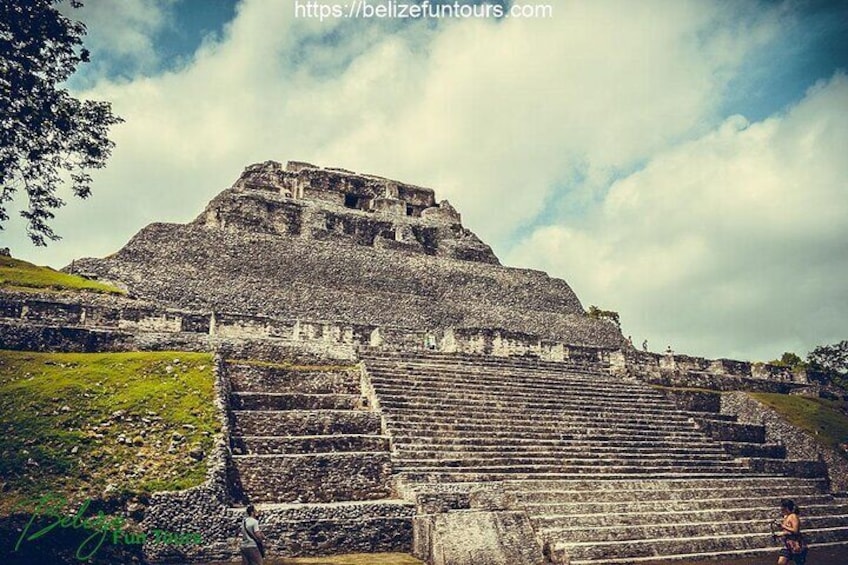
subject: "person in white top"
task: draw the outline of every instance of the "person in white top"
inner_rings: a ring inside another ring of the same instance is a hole
[[[243,565],[262,565],[264,554],[264,537],[259,528],[259,523],[256,517],[256,512],[255,507],[251,504],[246,507],[246,517],[242,519],[240,527],[241,533],[241,542],[240,546]]]

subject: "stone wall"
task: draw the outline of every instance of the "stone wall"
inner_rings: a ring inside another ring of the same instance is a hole
[[[632,348],[624,349],[626,373],[646,382],[664,387],[695,388],[722,391],[744,390],[761,392],[786,393],[806,389],[810,386],[806,379],[793,374],[788,368],[765,364],[723,359],[713,360],[685,355],[661,354],[638,351]]]
[[[717,413],[721,411],[721,394],[717,392],[694,390],[668,389],[664,389],[663,393],[677,405],[682,410],[694,412]]]
[[[365,500],[391,497],[391,463],[388,452],[382,454],[338,453],[326,453],[293,456],[285,458],[251,457],[245,456],[234,463],[241,489],[251,492],[251,501],[280,503],[293,502],[324,503],[354,500]]]
[[[452,327],[430,330],[405,326],[388,326],[296,319],[228,312],[202,313],[164,307],[126,298],[93,296],[69,297],[3,292],[0,296],[0,337],[6,346],[14,349],[82,351],[146,349],[207,350],[224,347],[229,355],[238,358],[272,359],[294,355],[314,359],[354,360],[359,346],[411,351],[429,349],[470,354],[501,356],[529,356],[550,361],[567,361],[576,366],[584,365],[588,369],[615,366],[616,371],[660,386],[709,389],[718,391],[741,390],[787,393],[809,387],[786,368],[724,359],[716,360],[680,355],[665,355],[641,352],[628,348],[588,346],[573,342],[553,340],[534,334],[497,327]],[[613,326],[601,320],[601,326]]]
[[[721,395],[721,411],[726,414],[738,415],[739,421],[766,426],[766,442],[783,444],[786,448],[788,458],[798,460],[821,460],[827,465],[827,473],[832,491],[843,492],[848,491],[848,460],[834,450],[824,446],[806,432],[797,428],[783,418],[779,413],[742,392],[729,392]]]
[[[540,338],[531,334],[495,328],[452,328],[430,331],[408,327],[379,326],[279,318],[226,312],[206,314],[154,306],[124,298],[37,296],[0,292],[0,336],[6,346],[16,349],[82,351],[143,349],[193,349],[208,350],[224,346],[232,357],[269,359],[289,355],[303,356],[310,352],[313,359],[354,359],[354,349],[362,346],[381,347],[400,350],[422,350],[431,344],[441,351],[504,356],[532,356],[551,361],[568,360],[589,365],[608,362],[611,349],[582,346]],[[280,351],[286,342],[292,346],[286,351]]]

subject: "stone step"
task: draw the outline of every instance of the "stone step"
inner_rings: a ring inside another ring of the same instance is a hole
[[[603,457],[588,457],[576,454],[566,457],[531,458],[523,457],[495,456],[483,458],[454,458],[450,457],[430,458],[412,458],[392,457],[395,470],[422,470],[432,468],[438,468],[444,470],[460,468],[489,470],[494,467],[503,468],[510,467],[538,469],[542,467],[552,468],[556,471],[561,468],[575,469],[580,468],[624,468],[633,469],[666,467],[671,468],[685,467],[690,468],[707,468],[711,467],[730,468],[739,468],[744,465],[739,461],[723,459],[707,459],[695,460],[688,458],[659,458],[655,459],[627,458],[616,455],[610,455]]]
[[[385,355],[381,352],[360,351],[360,357],[366,361],[378,361],[395,364],[437,366],[444,365],[464,367],[508,367],[538,370],[552,370],[559,371],[573,369],[585,372],[604,372],[593,368],[598,367],[609,367],[609,362],[600,362],[595,359],[588,361],[584,359],[568,359],[564,361],[551,361],[525,357],[521,358],[516,356],[506,357],[502,356],[436,352],[410,351],[404,352],[400,355]]]
[[[649,410],[641,411],[588,403],[578,406],[559,405],[555,406],[512,406],[493,402],[486,405],[434,399],[430,402],[403,403],[381,397],[380,409],[388,415],[398,417],[423,419],[430,418],[457,418],[480,419],[505,418],[512,419],[564,418],[572,421],[591,420],[602,418],[622,420],[658,422],[666,422],[685,426],[691,429],[697,429],[704,433],[692,420],[664,410]]]
[[[637,508],[640,513],[671,512],[734,508],[734,509],[767,508],[774,514],[775,489],[751,489],[744,491],[738,489],[729,491],[704,492],[702,496],[672,499],[665,498],[660,500],[642,499],[635,500],[631,497],[615,501],[599,501],[595,498],[588,498],[584,501],[575,501],[529,502],[522,502],[521,507],[525,509],[531,517],[561,515],[573,516],[591,514],[612,515],[627,514]],[[805,517],[819,508],[831,508],[835,502],[831,496],[824,494],[813,494],[809,495],[793,495],[792,499],[803,509]],[[731,496],[747,494],[751,496]]]
[[[608,362],[579,360],[554,361],[542,360],[538,358],[520,357],[501,357],[460,353],[424,352],[389,352],[382,350],[373,350],[366,348],[360,350],[360,357],[367,361],[380,361],[388,363],[423,364],[429,366],[435,366],[441,364],[453,366],[470,366],[474,367],[487,366],[505,366],[538,369],[567,370],[573,367],[609,367]]]
[[[720,565],[731,561],[745,559],[757,559],[764,563],[771,563],[780,548],[775,544],[768,545],[770,546],[735,550],[713,551],[704,551],[696,553],[681,553],[670,555],[663,555],[661,560],[656,556],[633,557],[583,560],[579,559],[571,560],[571,565],[635,565],[646,564],[655,565],[660,562],[664,563],[689,562],[696,561],[700,563],[713,563]],[[848,554],[848,542],[842,541],[834,542],[821,542],[810,545],[811,550],[827,552],[832,555],[843,550]]]
[[[601,382],[574,383],[565,380],[551,381],[510,378],[502,381],[479,378],[461,374],[457,375],[429,375],[422,373],[398,374],[386,372],[369,373],[371,382],[376,387],[400,386],[418,392],[449,389],[473,391],[479,389],[505,394],[536,393],[556,394],[560,396],[575,395],[584,395],[590,392],[596,392],[601,396],[613,399],[639,396],[646,400],[653,400],[671,404],[660,392],[645,386],[633,385],[619,385]]]
[[[537,493],[562,493],[566,496],[578,495],[583,492],[592,492],[599,500],[618,493],[637,493],[639,497],[657,499],[648,493],[673,496],[683,491],[701,491],[771,487],[791,491],[800,490],[799,494],[817,494],[826,491],[827,483],[821,479],[805,479],[763,475],[740,478],[720,478],[692,480],[687,478],[678,480],[666,479],[628,479],[619,481],[601,480],[596,481],[580,479],[576,481],[548,480],[509,482],[504,485],[505,489],[520,496]]]
[[[690,439],[703,439],[704,437],[699,431],[671,426],[626,426],[622,424],[597,422],[590,425],[573,424],[566,422],[545,422],[537,425],[517,423],[509,426],[482,422],[478,423],[458,424],[423,422],[401,422],[387,419],[387,426],[394,435],[401,437],[408,435],[422,435],[422,431],[434,434],[456,434],[461,435],[468,432],[500,436],[511,436],[515,434],[522,434],[529,437],[568,438],[581,438],[586,439],[604,437],[631,438],[672,438],[684,441]]]
[[[232,455],[232,465],[236,481],[240,486],[242,493],[248,502],[326,502],[388,498],[390,494],[391,465],[389,454],[385,452],[346,452],[336,453],[281,455]]]
[[[720,450],[709,453],[705,453],[698,451],[686,451],[670,452],[658,451],[626,452],[619,449],[602,451],[594,449],[587,451],[582,449],[536,450],[513,450],[505,449],[449,451],[420,450],[410,449],[402,444],[397,444],[395,448],[395,460],[420,459],[424,460],[484,458],[503,457],[512,457],[533,460],[553,458],[561,459],[579,457],[589,459],[603,459],[614,457],[621,459],[648,460],[661,460],[666,459],[691,461],[706,460],[727,460],[732,457]]]
[[[694,424],[689,420],[677,418],[672,415],[659,415],[634,413],[628,414],[613,411],[593,412],[582,414],[571,412],[556,412],[552,410],[540,410],[526,411],[501,409],[469,413],[456,410],[444,410],[440,412],[421,412],[382,406],[387,420],[401,422],[466,423],[485,421],[492,422],[558,422],[571,425],[582,423],[593,425],[597,422],[608,422],[624,425],[659,425],[692,430],[696,429]]]
[[[339,370],[332,369],[326,370],[300,371],[265,365],[246,364],[228,361],[227,368],[233,392],[251,391],[256,392],[282,392],[314,394],[359,394],[361,385],[359,369]]]
[[[595,410],[647,417],[652,416],[661,416],[694,424],[693,420],[677,413],[673,408],[663,405],[638,406],[631,402],[623,403],[609,403],[592,398],[584,402],[572,399],[556,400],[546,400],[537,398],[526,402],[518,402],[508,399],[500,399],[489,397],[452,397],[433,394],[428,397],[417,397],[411,394],[398,395],[377,390],[381,407],[390,408],[394,411],[425,414],[442,413],[446,410],[456,410],[465,412],[495,411],[510,414],[533,412],[548,413],[567,413],[578,415]]]
[[[436,386],[431,384],[424,386],[414,383],[389,383],[374,378],[372,385],[377,392],[388,397],[393,397],[399,400],[421,398],[427,399],[438,398],[467,398],[475,401],[486,400],[496,400],[509,403],[560,402],[570,401],[576,403],[592,401],[619,404],[636,408],[636,401],[645,407],[662,407],[680,413],[675,407],[664,399],[637,392],[619,393],[608,394],[601,390],[593,391],[589,388],[583,389],[556,389],[544,386],[536,387],[516,386],[508,388],[502,387],[494,387],[483,384],[440,383]]]
[[[544,423],[560,423],[564,425],[587,425],[604,424],[654,427],[693,430],[700,430],[691,421],[666,417],[662,415],[643,415],[636,413],[629,414],[601,411],[582,414],[550,411],[528,411],[524,413],[506,413],[496,409],[486,412],[466,411],[447,408],[440,413],[423,414],[399,410],[389,406],[381,406],[382,410],[388,420],[402,422],[458,423],[473,423],[484,422],[496,424],[505,423],[521,424],[537,422]]]
[[[769,532],[769,523],[779,519],[780,515],[776,507],[779,501],[773,501],[769,506],[754,508],[728,508],[655,512],[630,512],[613,515],[593,514],[571,514],[532,516],[532,522],[545,538],[577,540],[570,535],[572,530],[623,530],[610,534],[612,539],[639,539],[628,537],[628,529],[641,527],[656,528],[655,537],[663,537],[661,529],[670,525],[687,524],[725,524],[736,521],[756,522],[762,528]],[[805,527],[832,527],[834,519],[843,521],[848,528],[848,512],[845,506],[826,505],[822,507],[813,507],[816,514],[808,515],[805,509],[803,520]],[[600,534],[593,538],[590,533],[585,539],[603,539]],[[680,535],[688,537],[698,532]]]
[[[573,563],[591,560],[614,559],[631,560],[638,557],[651,557],[656,560],[665,556],[758,549],[769,546],[774,553],[776,545],[769,536],[761,532],[749,532],[718,535],[705,535],[682,538],[662,538],[601,542],[592,541],[569,543],[559,541],[550,543],[548,547],[548,554],[555,560],[563,558],[563,553],[567,552]],[[848,527],[816,528],[803,529],[804,534],[811,543],[848,541]]]
[[[591,373],[568,371],[555,371],[515,368],[443,366],[417,366],[382,364],[366,361],[365,366],[369,375],[384,375],[401,379],[411,377],[463,379],[469,379],[475,382],[487,382],[495,384],[511,384],[524,381],[551,384],[569,384],[579,386],[599,385],[626,389],[649,389],[659,394],[663,393],[634,379],[624,379],[604,373]]]
[[[475,364],[383,362],[365,358],[363,361],[368,372],[381,372],[397,374],[417,374],[438,375],[443,374],[452,376],[465,375],[495,379],[506,377],[526,376],[539,380],[544,379],[549,381],[564,380],[570,380],[574,382],[604,382],[624,386],[645,386],[642,382],[633,378],[627,378],[601,371],[584,370],[568,367],[546,368],[523,367],[519,366]]]
[[[395,437],[394,442],[397,446],[412,449],[422,448],[443,450],[475,448],[487,449],[504,447],[517,450],[532,449],[543,449],[551,447],[561,447],[565,449],[608,450],[635,452],[641,450],[652,451],[656,449],[671,452],[678,450],[682,452],[699,451],[722,451],[713,440],[703,438],[699,441],[688,441],[684,443],[673,440],[658,440],[648,444],[641,439],[627,440],[595,440],[589,441],[579,438],[547,438],[468,436],[449,438],[435,438],[428,435],[413,436],[409,435],[404,437]]]
[[[419,434],[427,432],[417,431],[415,436],[407,436],[395,429],[389,427],[388,432],[393,436],[393,445],[397,448],[402,448],[408,446],[408,440],[413,439],[416,444],[432,439],[434,447],[439,445],[436,441],[457,441],[476,438],[485,438],[491,441],[501,441],[505,443],[511,443],[517,439],[522,439],[513,432],[504,432],[500,431],[459,433],[442,433],[436,432],[437,435],[424,438]],[[570,437],[563,437],[564,440],[572,442],[569,446],[571,452],[591,452],[592,448],[597,442],[614,443],[620,440],[632,440],[646,442],[662,441],[671,445],[676,448],[682,448],[691,444],[687,438],[671,437],[659,438],[642,435],[623,435],[617,432],[617,435],[605,435]],[[533,432],[526,432],[520,435],[525,439],[554,440],[561,439],[559,434],[540,434]],[[768,472],[763,471],[764,474],[780,475],[781,473]]]
[[[624,526],[594,526],[564,527],[557,529],[542,529],[540,535],[543,539],[556,540],[566,540],[570,543],[581,542],[601,543],[621,541],[632,541],[648,539],[675,539],[696,537],[709,531],[719,536],[759,532],[769,540],[771,533],[769,523],[774,521],[774,509],[770,514],[763,512],[757,513],[753,518],[746,518],[753,513],[743,512],[736,516],[728,514],[722,521],[700,522],[688,522],[683,516],[679,521],[659,524],[641,523]],[[804,529],[845,528],[848,534],[848,515],[823,515],[804,518]]]
[[[543,365],[508,362],[483,358],[472,360],[448,359],[379,359],[363,355],[362,360],[368,365],[386,369],[480,372],[495,373],[526,372],[553,375],[568,374],[576,377],[593,378],[613,378],[608,369],[609,365],[597,364],[588,364],[552,363]],[[622,378],[617,380],[628,382],[634,382],[633,378]]]
[[[436,484],[441,483],[468,483],[472,484],[483,483],[515,481],[563,480],[593,479],[622,480],[627,479],[632,480],[634,476],[652,479],[697,479],[739,477],[747,477],[753,474],[736,470],[732,472],[711,470],[705,471],[700,469],[690,470],[685,469],[648,471],[642,470],[638,473],[611,472],[601,473],[594,469],[587,473],[553,472],[527,472],[523,473],[509,472],[494,472],[482,473],[458,472],[453,470],[449,472],[421,471],[407,471],[397,473],[398,479],[411,484],[420,483]]]
[[[777,444],[765,444],[738,442],[721,442],[722,448],[728,453],[736,457],[746,457],[765,458],[784,459],[787,453],[785,446]]]
[[[304,436],[327,435],[381,435],[381,419],[378,413],[359,411],[336,411],[326,410],[304,411],[241,411],[233,410],[234,421],[232,431],[233,435],[250,436]]]
[[[658,490],[632,491],[623,490],[619,491],[578,492],[572,491],[543,491],[515,493],[514,498],[520,504],[528,506],[543,505],[553,508],[560,505],[591,503],[601,505],[633,505],[635,500],[649,504],[665,505],[669,508],[675,508],[679,504],[694,504],[719,498],[735,499],[750,496],[751,500],[760,500],[764,499],[779,500],[791,494],[791,497],[818,496],[823,493],[811,485],[803,488],[773,486],[764,481],[760,486],[717,488],[698,487],[698,483],[708,479],[688,480],[686,486],[669,487],[668,492]],[[768,480],[772,477],[759,477]]]
[[[386,436],[370,435],[316,435],[312,436],[234,436],[231,440],[234,454],[289,454],[357,451],[388,451],[390,438]]]
[[[360,395],[340,394],[314,394],[292,393],[246,392],[231,393],[230,403],[231,409],[244,410],[353,410],[361,408],[361,399]]]
[[[313,557],[339,553],[410,552],[412,544],[412,519],[416,508],[406,501],[390,499],[381,500],[302,504],[257,504],[262,530],[266,537],[268,548],[272,554],[296,557]],[[244,508],[230,508],[227,513],[227,523],[230,529],[225,533],[228,541],[238,537],[239,520],[244,514]]]
[[[433,463],[416,465],[404,465],[401,461],[394,464],[395,472],[436,473],[443,472],[473,474],[536,474],[541,473],[557,475],[578,475],[589,476],[593,474],[606,475],[612,474],[633,475],[643,474],[647,476],[658,473],[709,472],[725,471],[730,472],[741,472],[745,470],[736,462],[716,462],[715,464],[695,463],[690,464],[669,462],[655,462],[650,465],[637,465],[630,462],[588,462],[584,463],[576,462],[572,464],[565,462],[542,464],[522,462],[502,463],[496,460],[479,464],[473,464],[450,466]]]

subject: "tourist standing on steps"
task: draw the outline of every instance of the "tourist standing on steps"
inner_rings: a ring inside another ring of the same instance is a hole
[[[774,535],[783,539],[784,547],[780,552],[778,561],[778,565],[786,565],[792,561],[797,565],[804,565],[807,557],[807,547],[805,542],[801,533],[800,520],[798,516],[798,510],[794,502],[788,499],[781,500],[781,511],[783,518],[780,524],[781,531]]]
[[[243,565],[262,565],[264,556],[264,537],[262,533],[259,529],[259,523],[256,517],[256,512],[255,507],[251,504],[246,507],[246,515],[242,520],[240,528],[241,532],[241,544],[240,546]]]

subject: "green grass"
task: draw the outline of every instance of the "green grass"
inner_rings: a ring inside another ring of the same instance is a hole
[[[0,256],[0,287],[15,290],[30,290],[34,289],[60,291],[87,291],[100,293],[125,294],[122,290],[107,284],[60,272],[48,267],[41,267],[25,261],[5,256]]]
[[[777,411],[791,424],[810,433],[822,444],[837,451],[846,457],[846,450],[840,449],[839,445],[848,442],[848,403],[841,401],[834,401],[818,398],[809,398],[791,395],[764,393],[748,393],[752,397]]]
[[[103,496],[109,484],[111,492],[130,495],[187,488],[201,483],[205,478],[207,458],[220,427],[213,404],[213,361],[210,354],[177,352],[100,353],[94,354],[0,351],[0,479],[4,496],[0,497],[0,514],[5,514],[18,502],[49,492],[74,500]],[[189,451],[201,448],[206,456],[200,461],[190,458]],[[169,453],[174,433],[184,436]],[[141,445],[132,445],[134,438],[141,438]],[[122,434],[130,444],[119,441]]]

